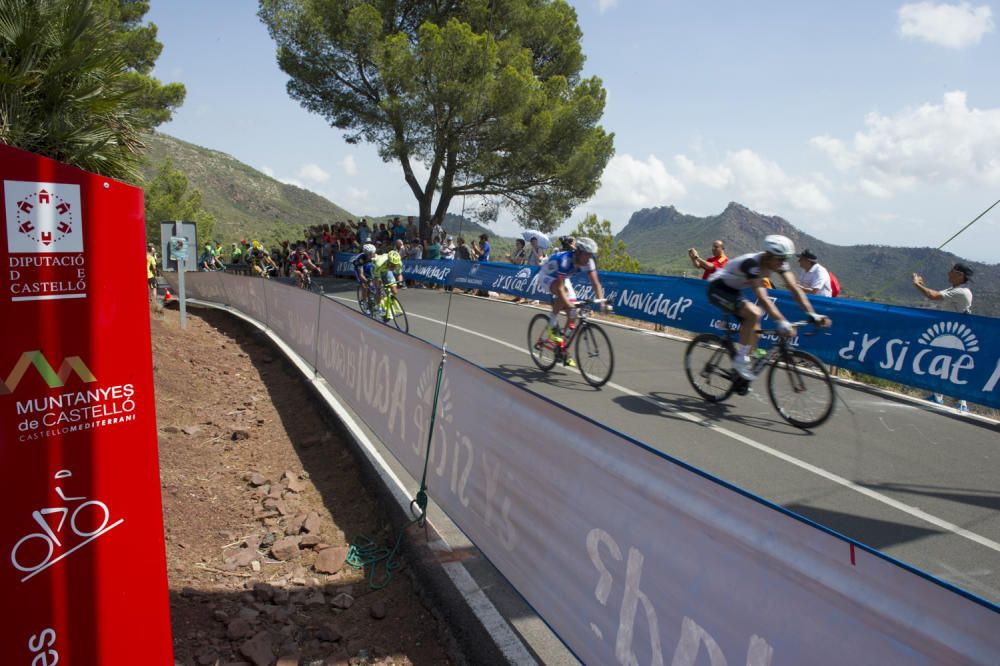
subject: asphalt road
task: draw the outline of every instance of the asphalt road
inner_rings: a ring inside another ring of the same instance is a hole
[[[775,413],[762,386],[745,397],[735,396],[716,406],[702,401],[688,383],[683,368],[684,342],[654,333],[610,325],[604,327],[614,346],[616,367],[610,382],[600,390],[590,387],[575,369],[558,367],[546,374],[537,370],[526,349],[527,322],[539,309],[455,294],[452,300],[447,338],[448,349],[526,388],[589,416],[684,461],[987,600],[1000,605],[1000,430],[996,423],[943,410],[919,401],[843,385],[837,387],[837,405],[830,421],[809,433],[788,425]],[[446,291],[410,288],[400,293],[410,319],[410,333],[441,345],[449,301]],[[345,303],[354,303],[355,285],[349,281],[328,282],[326,295]]]

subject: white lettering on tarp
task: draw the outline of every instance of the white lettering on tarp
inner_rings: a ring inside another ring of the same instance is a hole
[[[958,336],[937,334],[936,338],[929,335],[930,331],[922,335],[914,353],[910,341],[899,338],[891,338],[873,351],[873,347],[882,340],[881,336],[871,336],[867,333],[852,332],[853,337],[845,346],[838,350],[838,357],[845,360],[856,360],[863,364],[872,351],[874,360],[881,369],[904,373],[911,373],[917,376],[929,375],[959,386],[967,384],[969,380],[962,376],[962,372],[974,370],[976,362],[970,352],[978,351],[978,342],[970,332],[965,333],[967,348]],[[943,342],[937,338],[946,338]],[[856,355],[860,343],[860,351]]]
[[[702,644],[704,644],[711,666],[727,666],[727,662],[723,653],[714,638],[702,627],[690,618],[685,616],[682,621],[680,638],[674,652],[671,666],[694,666],[696,662]]]
[[[520,278],[515,275],[504,275],[499,277],[492,283],[491,288],[496,290],[511,291],[519,292],[524,291],[528,288],[530,281],[528,278]]]
[[[1000,379],[1000,358],[998,358],[996,366],[993,372],[982,390],[985,392],[992,392]]]
[[[435,280],[446,281],[451,271],[451,266],[439,266],[428,264],[411,266],[407,264],[406,274],[410,276],[419,276]]]
[[[684,296],[680,296],[672,300],[663,293],[658,293],[623,289],[615,304],[618,308],[625,306],[638,310],[652,316],[661,315],[671,320],[679,320],[685,311],[693,305],[693,299]]]
[[[858,361],[863,363],[871,347],[882,338],[878,337],[869,337],[868,333],[864,333],[861,342],[861,350],[857,358]],[[848,345],[840,349],[838,352],[839,357],[846,360],[853,360],[855,356],[851,355],[855,348],[855,339],[849,341]],[[857,331],[851,334],[857,336]]]
[[[468,506],[470,500],[466,494],[466,490],[473,466],[474,452],[471,440],[459,430],[452,431],[453,417],[451,413],[451,391],[447,377],[443,377],[439,392],[438,409],[435,420],[434,440],[430,443],[432,449],[429,464],[438,478],[448,478],[450,491],[455,494],[463,506]],[[417,439],[412,442],[412,451],[422,457],[426,455],[428,428],[430,424],[429,413],[433,402],[437,375],[436,366],[429,366],[419,379],[417,389],[418,399],[413,414],[413,420],[417,433]],[[449,462],[451,471],[448,476]]]
[[[511,485],[514,481],[513,476],[498,459],[492,466],[487,454],[484,449],[482,457],[483,466],[486,476],[486,502],[484,523],[486,527],[496,527],[496,533],[502,545],[509,551],[513,551],[517,542],[517,533],[510,518],[511,501],[506,491],[501,495],[500,490],[507,487],[501,484],[501,476]],[[497,505],[500,509],[499,518],[495,516]],[[499,521],[499,526],[494,524]]]
[[[630,547],[627,565],[623,600],[619,617],[619,625],[615,647],[616,657],[621,665],[638,665],[638,660],[632,649],[636,611],[640,600],[643,605],[649,636],[652,666],[662,666],[663,662],[662,649],[656,612],[648,596],[639,589],[644,558],[641,551]]]
[[[400,423],[400,436],[405,438],[405,425],[403,416],[406,412],[407,365],[401,360],[396,364],[394,371],[390,372],[391,358],[369,345],[364,334],[350,347],[324,332],[320,342],[320,355],[326,367],[331,368],[342,381],[344,393],[354,393],[356,401],[373,408],[383,415],[387,415],[391,433],[396,423]]]
[[[635,548],[629,548],[615,643],[615,658],[622,666],[638,666],[638,658],[633,649],[635,633],[634,629],[638,606],[642,603],[650,644],[650,665],[660,666],[664,663],[656,609],[650,599],[641,589],[641,579],[644,557],[641,551]],[[704,644],[711,666],[726,666],[727,659],[714,637],[694,620],[685,615],[681,623],[680,636],[673,655],[672,666],[695,666],[702,645]],[[588,555],[599,576],[594,592],[596,600],[605,607],[613,588],[614,577],[601,558],[600,545],[604,545],[617,563],[623,560],[622,550],[614,539],[602,529],[594,528],[587,533],[586,544]],[[746,666],[771,666],[774,649],[760,635],[752,634],[749,639]],[[591,629],[600,640],[604,634],[596,624],[591,623]]]

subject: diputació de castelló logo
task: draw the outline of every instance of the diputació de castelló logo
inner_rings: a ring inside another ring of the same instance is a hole
[[[78,298],[85,298],[87,286],[83,231],[83,215],[80,186],[73,184],[6,180],[4,184],[5,209],[7,238],[9,295],[13,302]]]

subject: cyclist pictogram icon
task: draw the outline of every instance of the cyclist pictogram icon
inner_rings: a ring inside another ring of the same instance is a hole
[[[80,503],[71,510],[68,506],[42,508],[32,512],[32,518],[43,530],[25,535],[12,547],[11,562],[17,570],[28,573],[20,582],[26,581],[124,522],[122,518],[109,525],[110,511],[104,502],[83,497],[68,497],[60,485],[54,491],[66,503]],[[68,470],[60,470],[54,476],[55,481],[68,478],[73,474]],[[71,545],[70,549],[57,555],[57,551]]]

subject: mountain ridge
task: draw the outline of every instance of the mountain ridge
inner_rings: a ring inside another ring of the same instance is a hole
[[[819,257],[819,262],[837,275],[846,297],[924,307],[930,303],[911,284],[911,272],[920,273],[931,288],[940,290],[948,287],[947,272],[957,260],[967,264],[976,272],[970,286],[973,292],[973,313],[991,316],[1000,316],[1000,265],[967,260],[947,251],[926,247],[908,247],[873,245],[838,245],[824,241],[801,230],[780,216],[760,214],[737,202],[730,202],[720,214],[701,217],[684,214],[671,205],[642,209],[633,213],[628,223],[615,237],[625,243],[631,255],[639,261],[644,270],[665,274],[696,274],[687,256],[687,249],[694,246],[705,257],[714,239],[723,239],[729,257],[760,250],[765,235],[778,234],[789,236],[799,251],[809,248]],[[797,262],[793,262],[793,271],[798,272]]]

